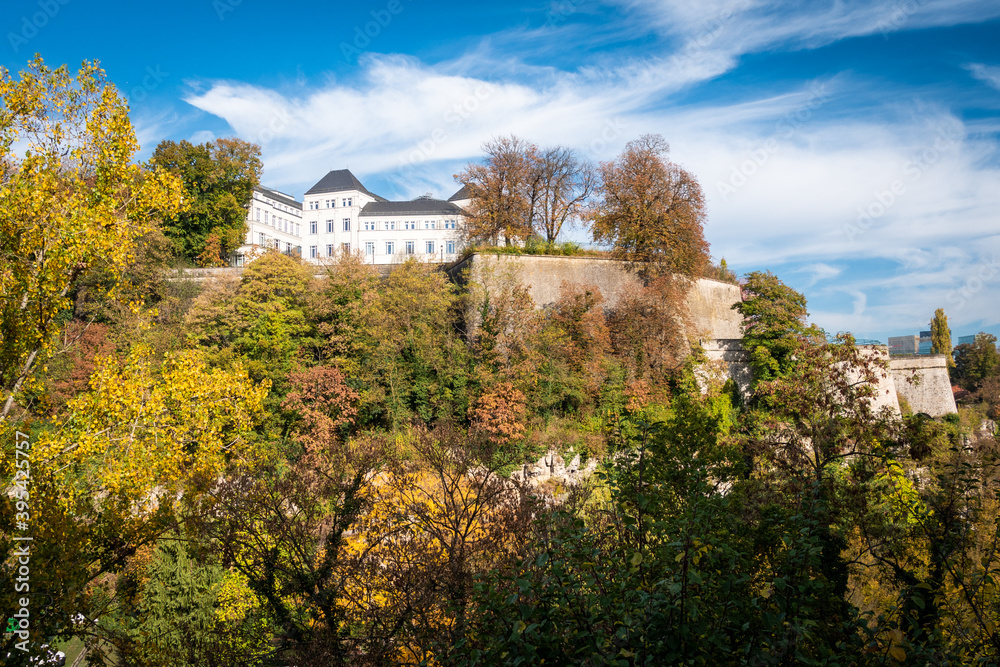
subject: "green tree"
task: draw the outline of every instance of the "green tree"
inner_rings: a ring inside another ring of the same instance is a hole
[[[645,271],[658,274],[679,273],[688,276],[700,276],[709,259],[708,244],[704,239],[703,228],[706,218],[704,195],[701,186],[691,173],[667,159],[668,145],[661,135],[645,135],[628,143],[624,152],[615,160],[600,164],[599,186],[596,191],[597,201],[589,213],[595,242],[612,244],[615,255],[628,261],[644,263]]]
[[[819,339],[820,333],[818,329],[806,326],[807,309],[805,296],[782,283],[773,273],[755,271],[746,275],[746,282],[743,288],[745,298],[731,307],[743,316],[743,346],[750,355],[755,384],[772,380],[785,374],[789,371],[794,361],[793,355],[802,338]]]
[[[946,316],[943,309],[940,308],[935,311],[935,315],[930,324],[931,328],[932,345],[931,354],[942,354],[946,356],[947,365],[950,370],[954,368],[955,362],[952,353],[952,345],[951,334]]]
[[[164,216],[164,232],[174,243],[179,254],[204,266],[224,266],[230,252],[242,244],[246,236],[247,212],[254,188],[258,185],[262,168],[259,146],[234,138],[223,139],[196,145],[185,140],[180,142],[164,141],[158,145],[152,158],[153,163],[179,176],[183,182],[187,209],[182,213]]]
[[[131,563],[128,571],[119,577],[116,588],[121,607],[100,619],[103,626],[100,641],[92,641],[88,657],[91,665],[114,660],[108,648],[113,646],[118,661],[138,667],[170,665],[197,667],[220,667],[238,664],[250,667],[262,664],[262,658],[271,653],[271,632],[259,598],[248,588],[245,578],[206,559],[204,554],[190,554],[184,542],[165,538]]]
[[[955,378],[960,385],[971,391],[976,390],[979,384],[995,372],[1000,366],[1000,354],[996,346],[997,339],[994,335],[981,332],[976,335],[974,342],[970,344],[961,344],[955,348]]]

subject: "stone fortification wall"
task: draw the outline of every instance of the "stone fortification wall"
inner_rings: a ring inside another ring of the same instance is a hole
[[[749,353],[743,348],[741,339],[737,338],[728,339],[712,339],[702,341],[702,347],[711,367],[703,370],[703,380],[709,374],[715,379],[723,382],[727,379],[732,379],[736,385],[741,395],[745,398],[749,397],[753,377]]]
[[[168,280],[190,280],[196,282],[203,282],[217,278],[234,277],[241,277],[245,267],[219,267],[217,268],[198,268],[172,269],[168,271],[167,276]],[[398,264],[384,264],[372,266],[384,279]],[[317,278],[325,278],[327,274],[321,266],[316,266],[313,276]]]
[[[951,382],[948,374],[946,357],[942,355],[893,355],[890,359],[890,372],[893,377],[896,391],[910,406],[915,413],[925,413],[933,417],[937,417],[958,412],[951,388]]]
[[[514,279],[530,286],[530,294],[536,305],[542,309],[558,301],[562,282],[572,284],[592,284],[597,286],[603,296],[605,308],[613,308],[627,291],[641,288],[641,282],[628,263],[616,260],[594,257],[514,255],[495,255],[474,253],[448,271],[455,280],[463,283],[470,280],[479,282],[501,279]],[[708,279],[698,279],[693,285],[688,297],[689,317],[689,337],[702,340],[738,338],[742,336],[741,326],[742,318],[731,306],[741,300],[740,288],[736,285]]]
[[[879,379],[876,389],[876,394],[873,400],[873,407],[877,411],[887,407],[898,415],[901,413],[897,397],[898,389],[894,381],[894,376],[890,370],[883,371],[878,368]],[[881,345],[864,345],[859,347],[861,354],[869,359],[876,359],[884,361],[889,358],[888,347]]]

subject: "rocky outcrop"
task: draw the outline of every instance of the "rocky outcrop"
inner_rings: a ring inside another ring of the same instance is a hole
[[[581,456],[577,453],[568,464],[562,456],[555,450],[551,450],[533,464],[524,464],[521,469],[511,474],[512,478],[534,487],[550,484],[566,487],[577,485],[593,473],[597,466],[597,460],[591,457],[586,466],[581,466]]]

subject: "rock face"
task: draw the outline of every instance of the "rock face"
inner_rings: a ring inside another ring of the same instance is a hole
[[[556,450],[551,450],[533,464],[524,464],[521,470],[513,472],[511,477],[535,487],[550,483],[554,483],[564,487],[577,485],[596,470],[598,460],[591,458],[585,467],[581,467],[581,457],[577,453],[568,465],[562,456]]]

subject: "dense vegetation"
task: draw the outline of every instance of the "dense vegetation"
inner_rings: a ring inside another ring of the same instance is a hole
[[[409,261],[383,277],[355,255],[342,256],[320,270],[277,252],[263,255],[237,276],[200,284],[165,277],[177,250],[168,227],[184,219],[186,182],[161,164],[133,165],[134,139],[124,110],[95,67],[70,75],[35,62],[32,77],[2,80],[0,223],[2,450],[0,599],[5,609],[18,609],[19,536],[30,535],[30,649],[16,631],[4,634],[5,664],[24,664],[45,642],[87,647],[89,665],[556,664],[790,664],[995,663],[999,658],[997,446],[975,409],[943,421],[873,409],[874,384],[885,366],[845,336],[832,343],[806,321],[806,300],[769,273],[748,274],[739,306],[757,380],[745,395],[685,337],[686,278],[656,269],[608,309],[595,286],[564,284],[556,304],[539,311],[527,287],[502,271],[484,272],[460,288],[435,267]],[[21,157],[10,148],[32,127],[59,125],[51,101],[117,128],[82,142],[96,148],[67,161],[57,132]],[[531,486],[511,472],[551,450],[601,461],[595,473],[576,486]],[[707,259],[699,242],[673,262],[662,249],[655,263],[696,272]],[[995,373],[960,348],[959,369],[979,382]],[[17,474],[29,462],[30,484]]]

